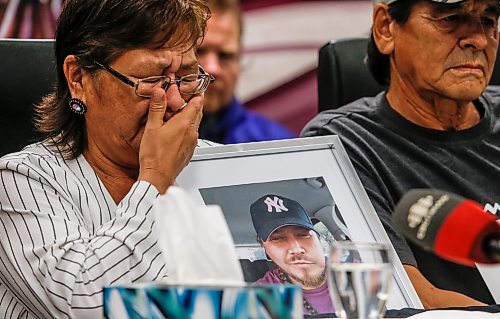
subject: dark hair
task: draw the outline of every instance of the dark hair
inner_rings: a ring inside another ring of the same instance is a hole
[[[367,48],[367,57],[366,62],[369,69],[377,82],[382,85],[388,85],[390,80],[390,57],[380,52],[377,47],[373,36],[373,32],[372,30]],[[392,19],[394,19],[398,24],[403,25],[406,23],[410,16],[413,6],[420,1],[414,0],[398,0],[389,5],[388,11]]]
[[[222,13],[220,14],[230,13],[234,14],[237,20],[239,29],[240,41],[241,41],[243,30],[243,21],[241,9],[240,5],[239,0],[207,0],[205,3],[210,9],[212,13],[217,12]]]
[[[70,55],[76,55],[79,64],[89,72],[95,72],[97,68],[92,61],[96,60],[108,64],[130,49],[139,48],[158,48],[168,43],[172,47],[193,47],[199,44],[204,37],[207,21],[211,14],[203,0],[66,0],[57,23],[55,49],[58,82],[54,92],[46,96],[35,109],[36,114],[35,121],[37,129],[45,139],[51,139],[67,159],[75,158],[83,152],[87,145],[85,127],[85,117],[72,112],[68,105],[70,93],[63,69],[64,59]]]

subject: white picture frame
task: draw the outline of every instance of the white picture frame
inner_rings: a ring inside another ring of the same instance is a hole
[[[362,242],[379,242],[389,244],[394,255],[393,272],[393,282],[387,305],[387,309],[419,308],[423,307],[356,173],[338,137],[333,135],[320,137],[302,138],[286,140],[227,145],[197,148],[191,161],[178,177],[176,181],[177,185],[185,189],[200,204],[218,204],[222,207],[235,242],[239,258],[253,260],[264,258],[261,248],[256,241],[249,210],[252,201],[264,194],[279,191],[299,202],[307,212],[318,212],[318,205],[336,207],[347,229],[351,240]],[[319,189],[325,184],[325,190],[310,192],[304,189],[308,187]],[[330,223],[326,222],[327,228],[331,231]]]

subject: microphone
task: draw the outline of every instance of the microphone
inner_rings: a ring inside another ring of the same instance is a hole
[[[463,198],[457,195],[442,191],[430,189],[413,189],[406,193],[400,200],[394,209],[392,221],[396,228],[401,232],[412,242],[425,250],[434,252],[437,256],[459,264],[474,267],[474,263],[500,263],[500,224],[498,224],[494,215],[483,211],[481,205],[474,201]]]

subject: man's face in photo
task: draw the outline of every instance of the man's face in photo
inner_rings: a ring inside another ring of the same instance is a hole
[[[268,237],[267,241],[263,242],[263,246],[267,254],[277,266],[281,268],[290,278],[292,283],[300,285],[305,289],[312,289],[320,287],[326,281],[325,260],[323,249],[318,234],[313,231],[303,227],[297,226],[283,226],[275,231]]]

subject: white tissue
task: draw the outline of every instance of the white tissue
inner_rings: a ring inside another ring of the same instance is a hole
[[[192,285],[244,286],[244,279],[241,267],[238,261],[233,240],[220,206],[215,205],[205,206],[197,205],[183,189],[172,185],[164,195],[158,197],[153,207],[156,230],[159,234],[159,244],[166,262],[168,273],[167,283],[171,284]]]

